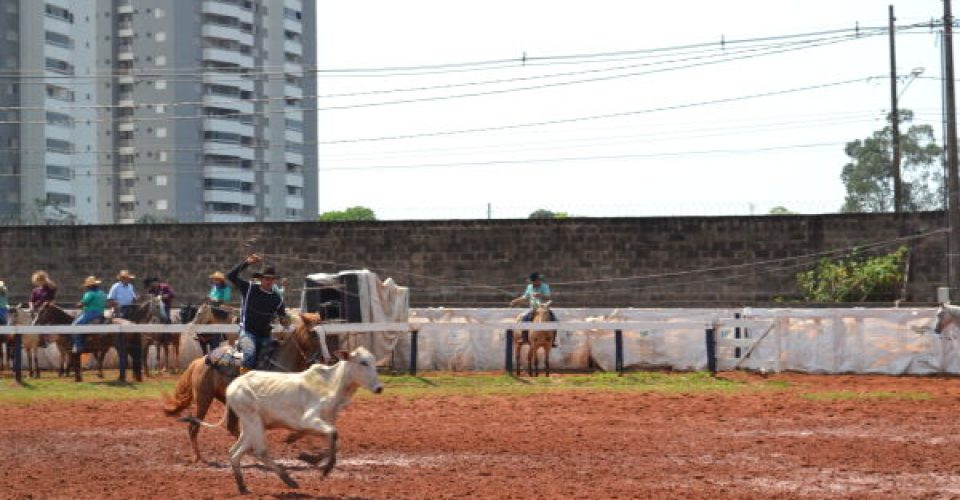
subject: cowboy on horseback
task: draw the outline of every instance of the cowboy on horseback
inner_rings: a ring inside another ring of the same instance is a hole
[[[289,324],[282,296],[276,293],[273,288],[277,276],[274,267],[267,267],[261,272],[252,273],[253,279],[259,279],[259,283],[252,283],[239,277],[240,273],[251,265],[263,261],[259,254],[252,254],[227,274],[227,278],[237,287],[241,295],[240,327],[241,331],[236,345],[243,355],[240,373],[244,373],[256,367],[258,353],[270,345],[272,338],[272,320],[278,316],[284,325]]]
[[[535,311],[540,305],[551,301],[551,290],[548,284],[544,282],[541,275],[537,272],[532,272],[529,277],[529,282],[525,290],[522,295],[511,300],[509,305],[512,307],[521,302],[527,301],[530,309],[518,320],[521,322],[528,322],[532,320]],[[550,321],[558,321],[551,309],[548,313]],[[523,341],[527,342],[528,331],[522,331]],[[556,333],[554,333],[553,347],[557,347],[556,342]]]
[[[72,324],[75,325],[83,325],[95,322],[103,322],[108,299],[106,294],[100,288],[102,281],[93,276],[88,276],[83,283],[85,291],[79,304],[81,311]],[[84,345],[84,336],[79,334],[72,335],[73,347],[76,352],[82,352]]]

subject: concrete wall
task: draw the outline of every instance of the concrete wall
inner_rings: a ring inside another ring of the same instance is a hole
[[[153,274],[171,283],[182,301],[196,302],[207,292],[207,275],[214,270],[226,271],[251,251],[266,253],[268,262],[292,280],[287,300],[298,305],[300,278],[308,273],[367,268],[411,288],[411,306],[499,307],[521,292],[528,272],[540,271],[552,285],[558,307],[640,307],[751,306],[769,304],[778,297],[796,296],[793,273],[812,267],[815,259],[798,257],[897,238],[897,222],[889,214],[855,214],[849,215],[727,217],[630,218],[587,218],[556,220],[482,220],[321,223],[191,224],[114,226],[0,227],[0,278],[9,284],[13,301],[27,297],[31,271],[45,268],[62,287],[61,302],[79,299],[79,283],[90,273],[111,282],[119,269],[130,269],[139,279]],[[914,238],[910,270],[909,301],[932,302],[946,279],[945,255],[946,233]],[[910,234],[930,233],[946,226],[942,212],[912,215],[906,223]],[[897,245],[893,242],[879,249],[890,252]]]

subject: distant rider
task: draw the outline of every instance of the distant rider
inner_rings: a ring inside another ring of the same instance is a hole
[[[528,322],[532,320],[535,310],[543,303],[550,302],[552,298],[550,286],[543,280],[541,275],[537,272],[534,272],[529,275],[529,282],[525,290],[522,295],[511,300],[510,305],[512,307],[521,302],[527,301],[529,305],[529,309],[520,319],[521,322]],[[558,321],[552,310],[548,310],[549,321]],[[556,332],[554,332],[553,347],[556,347]],[[523,331],[525,341],[527,336],[527,331]]]

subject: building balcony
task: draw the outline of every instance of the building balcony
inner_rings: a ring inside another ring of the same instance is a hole
[[[285,52],[299,55],[303,56],[303,47],[301,43],[293,40],[284,40],[284,50]]]
[[[237,18],[242,23],[254,24],[254,15],[252,11],[238,6],[212,0],[203,0],[201,7],[201,13],[206,14],[213,14],[221,16]]]
[[[285,199],[285,207],[291,209],[295,209],[302,210],[304,207],[304,202],[303,198],[299,196],[287,195]]]
[[[126,49],[122,49],[122,51],[117,53],[117,61],[133,61],[135,56],[132,50]]]
[[[217,85],[237,88],[243,91],[253,92],[255,85],[253,79],[239,74],[211,72],[208,71],[203,74],[203,80],[205,84]]]
[[[238,134],[243,136],[252,137],[256,134],[253,125],[246,124],[233,120],[210,118],[206,118],[204,121],[204,130],[219,132],[225,132]]]
[[[284,152],[285,163],[294,163],[300,165],[304,165],[304,158],[303,154],[289,151]]]
[[[222,97],[214,95],[204,95],[203,100],[203,104],[207,106],[230,109],[230,110],[234,110],[241,114],[250,114],[254,113],[254,105],[251,101],[246,101],[236,98]]]
[[[285,18],[284,21],[284,30],[292,31],[293,32],[302,34],[303,28],[302,22],[291,19]]]
[[[256,174],[251,170],[238,167],[233,167],[204,165],[204,176],[208,178],[213,178],[233,180],[252,183],[256,183]]]
[[[117,199],[119,203],[132,203],[136,202],[136,195],[134,194],[120,194]]]
[[[122,118],[117,120],[117,131],[122,132],[131,132],[135,131],[135,125],[133,121],[127,118]]]
[[[230,144],[211,141],[204,141],[204,153],[212,155],[223,155],[234,156],[246,160],[255,160],[256,155],[253,147],[236,144]]]
[[[298,187],[302,188],[304,185],[304,180],[302,175],[298,174],[289,174],[289,173],[285,175],[285,181],[286,185]]]
[[[204,60],[230,64],[238,66],[242,68],[247,68],[252,69],[254,66],[254,57],[241,53],[237,51],[217,48],[208,48],[203,49],[202,56]]]
[[[133,169],[124,169],[119,171],[119,179],[134,179],[138,176],[138,172]]]
[[[303,96],[303,91],[301,87],[290,85],[285,85],[284,89],[284,93],[285,97],[289,97],[302,98]]]
[[[237,41],[244,45],[254,46],[254,35],[245,32],[238,27],[228,26],[207,23],[202,26],[202,36]]]
[[[117,77],[117,84],[122,85],[131,85],[135,83],[135,78],[131,75],[121,75]]]
[[[131,25],[121,25],[117,31],[117,38],[119,39],[134,38],[134,30]]]
[[[255,217],[251,215],[231,214],[221,213],[206,213],[204,216],[204,222],[213,223],[234,223],[251,222],[255,221]]]
[[[299,76],[303,76],[303,67],[300,63],[286,62],[284,64],[284,72],[287,74]]]
[[[208,190],[204,190],[204,202],[210,202],[229,203],[252,206],[255,206],[255,195],[251,192],[232,191],[220,190]]]

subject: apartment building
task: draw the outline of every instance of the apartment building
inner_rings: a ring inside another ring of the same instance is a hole
[[[0,0],[0,31],[10,44],[0,44],[0,106],[7,114],[0,127],[0,215],[24,220],[73,221],[80,223],[193,222],[231,222],[311,219],[317,212],[316,103],[314,3],[293,0]]]

